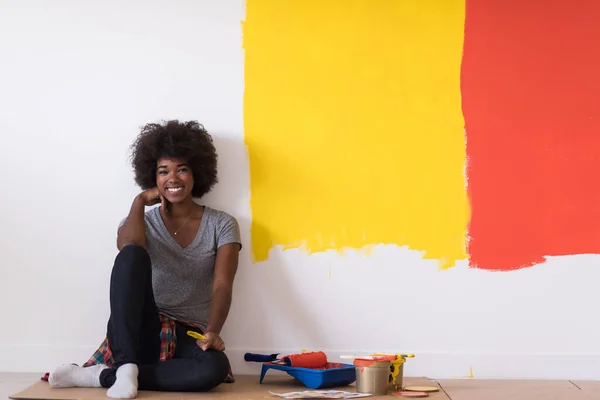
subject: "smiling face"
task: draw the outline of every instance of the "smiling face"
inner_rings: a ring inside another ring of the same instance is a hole
[[[159,191],[170,203],[179,203],[186,199],[191,194],[194,183],[192,171],[188,164],[184,160],[176,159],[163,158],[158,160],[157,165],[156,180]]]

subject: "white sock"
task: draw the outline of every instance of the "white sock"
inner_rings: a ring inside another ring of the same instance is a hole
[[[48,380],[50,385],[55,388],[79,387],[86,388],[96,388],[101,387],[100,382],[100,375],[102,371],[108,367],[102,364],[95,365],[88,367],[82,367],[70,364],[66,364],[58,367],[49,376]]]
[[[112,387],[108,389],[107,396],[112,398],[127,399],[132,399],[137,396],[138,386],[138,367],[134,364],[124,364],[117,369],[116,374],[116,380]]]

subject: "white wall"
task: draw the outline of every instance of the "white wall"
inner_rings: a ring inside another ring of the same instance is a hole
[[[334,359],[344,353],[380,351],[413,352],[418,355],[406,365],[405,374],[438,377],[466,376],[471,366],[475,377],[525,377],[595,379],[600,377],[600,323],[598,319],[600,257],[587,255],[552,258],[546,265],[515,272],[496,273],[470,270],[464,265],[443,272],[432,262],[422,261],[419,253],[392,246],[377,247],[369,258],[359,253],[306,255],[294,250],[273,252],[269,261],[255,266],[250,261],[248,166],[243,139],[243,59],[241,23],[244,17],[243,0],[87,1],[0,0],[0,151],[3,164],[0,194],[0,298],[3,309],[0,336],[0,371],[46,371],[61,363],[85,361],[102,339],[108,314],[108,280],[115,252],[116,227],[137,192],[127,160],[129,147],[142,123],[171,118],[200,120],[214,136],[220,155],[220,183],[205,202],[239,217],[245,244],[235,290],[235,301],[224,334],[235,373],[257,372],[258,365],[243,363],[243,352],[295,352],[305,349],[323,349]]]

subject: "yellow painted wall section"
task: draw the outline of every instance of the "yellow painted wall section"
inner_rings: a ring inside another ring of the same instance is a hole
[[[348,248],[363,250],[377,244],[393,244],[424,252],[424,258],[439,260],[441,268],[451,267],[455,261],[466,258],[465,240],[470,211],[466,193],[464,173],[465,159],[464,123],[461,111],[460,76],[465,3],[457,0],[248,0],[244,25],[245,71],[244,119],[250,166],[253,258],[256,262],[268,259],[270,249],[278,245],[287,248],[299,247],[310,253]]]

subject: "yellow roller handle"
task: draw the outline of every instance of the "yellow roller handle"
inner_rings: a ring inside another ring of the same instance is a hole
[[[187,335],[195,339],[199,340],[206,341],[206,337],[203,335],[197,332],[193,331],[187,331]]]

